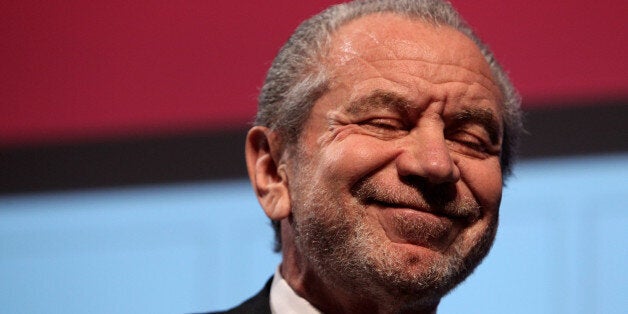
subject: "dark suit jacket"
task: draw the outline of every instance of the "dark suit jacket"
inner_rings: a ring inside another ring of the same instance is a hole
[[[226,311],[210,313],[208,314],[271,314],[270,305],[270,289],[272,281],[271,277],[267,282],[263,289],[256,295],[245,301],[243,303],[236,307]]]

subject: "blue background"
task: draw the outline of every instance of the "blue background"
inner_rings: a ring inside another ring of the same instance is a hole
[[[201,183],[7,196],[0,197],[0,313],[179,313],[223,309],[233,306],[257,292],[275,269],[280,259],[272,250],[272,231],[246,180]],[[622,313],[628,306],[628,250],[626,244],[628,237],[628,154],[607,156],[533,160],[520,163],[504,192],[499,233],[492,252],[471,277],[442,301],[439,313]]]

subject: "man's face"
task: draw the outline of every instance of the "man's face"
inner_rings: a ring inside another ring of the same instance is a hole
[[[302,134],[295,154],[289,160],[289,183],[296,247],[307,263],[326,283],[364,292],[414,296],[419,293],[436,300],[466,277],[487,253],[494,237],[502,188],[502,179],[499,159],[502,137],[502,113],[500,93],[479,50],[468,38],[449,27],[433,25],[389,14],[365,16],[344,26],[334,34],[325,65],[330,74],[329,89],[315,104]]]

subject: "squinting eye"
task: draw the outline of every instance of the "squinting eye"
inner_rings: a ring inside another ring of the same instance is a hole
[[[398,119],[392,118],[374,118],[370,119],[367,119],[357,123],[359,125],[366,135],[370,135],[383,140],[389,140],[398,138],[405,135],[408,131],[404,122]]]
[[[487,150],[486,146],[481,143],[477,142],[467,141],[460,141],[458,142],[470,148],[483,153],[487,151]]]
[[[403,125],[400,121],[393,119],[386,119],[379,118],[375,119],[371,119],[364,122],[360,124],[385,130],[398,130],[403,129]]]
[[[465,132],[454,134],[449,136],[448,141],[450,143],[452,150],[457,152],[461,154],[479,158],[484,158],[490,153],[487,144],[481,139],[475,136]]]

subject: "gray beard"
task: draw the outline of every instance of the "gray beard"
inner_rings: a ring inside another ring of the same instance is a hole
[[[368,225],[364,210],[359,210],[363,205],[357,200],[351,204],[344,204],[330,195],[323,189],[317,187],[316,182],[307,181],[307,169],[301,168],[297,179],[291,181],[292,208],[296,247],[323,282],[330,286],[339,287],[350,293],[375,300],[379,300],[379,304],[394,304],[397,312],[436,305],[444,295],[469,276],[489,251],[494,239],[497,227],[497,214],[488,228],[470,249],[463,248],[460,243],[454,242],[446,252],[441,256],[419,271],[412,271],[410,264],[422,262],[397,251],[375,234],[373,227]]]

